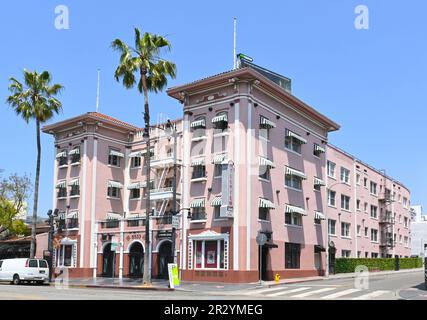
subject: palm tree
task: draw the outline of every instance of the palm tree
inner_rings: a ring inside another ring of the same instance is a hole
[[[28,124],[30,120],[35,120],[36,124],[37,150],[37,158],[33,206],[32,231],[32,235],[30,251],[30,258],[34,258],[35,254],[36,231],[36,227],[38,203],[38,196],[40,169],[41,153],[40,126],[62,110],[62,103],[54,97],[62,91],[63,86],[59,84],[55,84],[51,85],[51,76],[49,72],[45,71],[39,74],[35,71],[31,72],[24,69],[23,73],[24,77],[24,84],[12,77],[10,80],[9,91],[13,94],[8,97],[6,102],[15,110],[16,114],[22,117]]]
[[[146,32],[142,35],[139,29],[135,27],[135,46],[133,47],[127,45],[119,39],[115,39],[112,43],[112,48],[120,53],[120,62],[115,72],[115,78],[119,83],[121,79],[125,89],[131,89],[137,84],[138,89],[144,96],[144,121],[145,125],[144,132],[144,137],[146,141],[146,151],[145,155],[146,169],[146,199],[145,244],[144,261],[143,284],[151,284],[151,271],[148,267],[150,242],[149,241],[149,213],[151,205],[150,198],[150,175],[151,171],[150,160],[150,119],[148,93],[150,91],[157,93],[165,88],[167,84],[167,77],[176,78],[176,65],[159,57],[162,49],[170,51],[172,45],[162,36],[153,34]],[[139,77],[139,81],[137,82],[137,77]]]

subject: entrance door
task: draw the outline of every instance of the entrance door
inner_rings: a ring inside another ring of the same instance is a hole
[[[335,260],[336,248],[332,247],[329,247],[329,274],[335,274]]]
[[[266,246],[258,246],[259,248],[259,256],[258,263],[259,261],[258,269],[260,273],[261,279],[265,281],[270,280],[268,279],[267,268],[267,260],[268,252],[269,248]]]
[[[144,251],[142,246],[139,242],[135,242],[131,247],[129,251],[129,277],[142,277],[143,275],[144,255]]]
[[[158,264],[158,278],[161,279],[168,279],[168,263],[172,263],[173,261],[173,257],[171,253],[171,242],[169,241],[164,241],[161,245],[159,249]]]
[[[103,252],[103,269],[102,275],[105,277],[113,277],[113,269],[114,257],[114,253],[115,252],[111,251],[111,244],[107,244],[104,249]]]

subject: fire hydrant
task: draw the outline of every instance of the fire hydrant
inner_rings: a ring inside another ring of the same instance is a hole
[[[280,277],[279,273],[278,275],[277,273],[275,276],[275,282],[278,283],[279,283]]]

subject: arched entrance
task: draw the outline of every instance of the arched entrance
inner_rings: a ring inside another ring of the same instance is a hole
[[[103,250],[103,259],[102,276],[105,277],[113,277],[114,252],[112,251],[111,250],[111,245],[110,243],[106,245],[105,246]]]
[[[173,261],[173,257],[171,253],[171,241],[163,241],[160,245],[158,252],[158,278],[161,279],[168,279],[168,263],[172,263]]]
[[[141,277],[143,276],[144,254],[144,250],[142,244],[138,242],[134,242],[131,246],[129,250],[129,277]]]

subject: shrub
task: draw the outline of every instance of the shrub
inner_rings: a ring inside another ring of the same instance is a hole
[[[354,273],[357,266],[366,266],[369,271],[380,271],[395,270],[395,258],[339,258],[335,260],[335,273]],[[400,265],[400,269],[405,269],[420,268],[424,265],[421,258],[400,258],[399,261]]]

